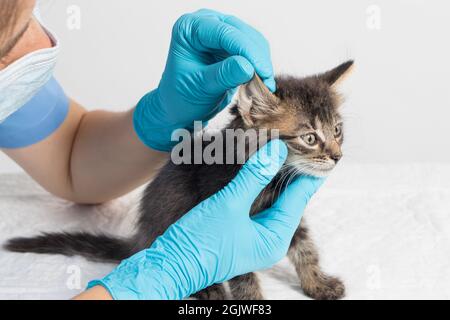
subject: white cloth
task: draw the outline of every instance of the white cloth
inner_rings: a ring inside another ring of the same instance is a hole
[[[347,286],[347,299],[450,299],[450,165],[347,166],[344,162],[336,171],[310,205],[306,215],[314,238],[320,250],[323,268],[329,273],[340,276]],[[0,179],[0,243],[14,236],[31,236],[43,231],[80,230],[91,230],[99,229],[124,235],[130,232],[137,202],[137,193],[101,207],[87,207],[75,206],[49,195],[23,175],[2,175]],[[81,277],[80,289],[90,280],[107,274],[115,266],[88,262],[84,258],[10,253],[0,250],[0,299],[36,299],[69,298],[78,293],[76,277],[79,270]],[[306,299],[299,288],[297,277],[288,261],[284,261],[273,269],[260,274],[266,297],[272,299]]]
[[[40,0],[39,0],[35,2],[37,3],[36,4],[35,7],[33,11],[33,14],[38,21],[42,24],[43,24],[42,19],[40,12],[39,6],[40,4]]]

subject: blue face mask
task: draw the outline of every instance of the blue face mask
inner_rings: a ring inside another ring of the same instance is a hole
[[[51,48],[43,49],[30,53],[16,61],[0,72],[0,148],[22,148],[42,141],[58,129],[67,116],[69,108],[69,100],[56,80],[52,77],[59,50],[59,42],[50,32],[46,30],[53,44]],[[39,15],[35,10],[35,16],[39,21]]]
[[[0,71],[0,124],[11,115],[17,111],[33,98],[44,86],[51,79],[54,69],[59,50],[59,44],[56,38],[47,32],[54,45],[52,48],[48,48],[36,51],[28,54],[10,65],[5,69]]]

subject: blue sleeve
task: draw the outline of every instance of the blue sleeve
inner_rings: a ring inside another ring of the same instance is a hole
[[[23,148],[37,143],[45,139],[57,130],[67,117],[69,109],[69,100],[61,87],[53,77],[30,101],[0,124],[0,148],[9,149]]]

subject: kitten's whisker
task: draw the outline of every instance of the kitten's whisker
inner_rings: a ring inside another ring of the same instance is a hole
[[[291,177],[295,176],[296,174],[296,170],[298,170],[294,167],[291,167],[286,173],[281,181],[279,181],[280,183],[280,187],[278,191],[278,196],[277,193],[277,188],[275,188],[273,195],[272,203],[274,203],[275,199],[275,195],[277,199],[278,198],[279,198],[281,194],[284,190],[283,191],[284,187],[285,187],[289,185],[289,183],[285,184],[286,179],[287,180],[289,181]],[[278,182],[277,185],[278,187]]]
[[[280,178],[277,182],[275,186],[274,191],[272,195],[272,199],[271,202],[272,204],[275,202],[275,198],[277,191],[277,190],[280,185],[280,190],[282,189],[283,183],[283,182],[292,170],[292,169],[290,166],[287,171],[283,172]]]
[[[271,199],[272,205],[275,201],[275,196],[278,188],[280,185],[280,189],[282,188],[283,182],[286,177],[292,169],[293,168],[288,168],[288,170],[282,174],[282,175],[278,181],[277,182],[275,186],[274,191],[272,195],[272,201]]]

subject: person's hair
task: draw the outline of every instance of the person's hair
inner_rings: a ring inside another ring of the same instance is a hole
[[[1,0],[0,3],[0,41],[7,37],[14,27],[18,15],[18,11],[19,1],[15,0]]]

